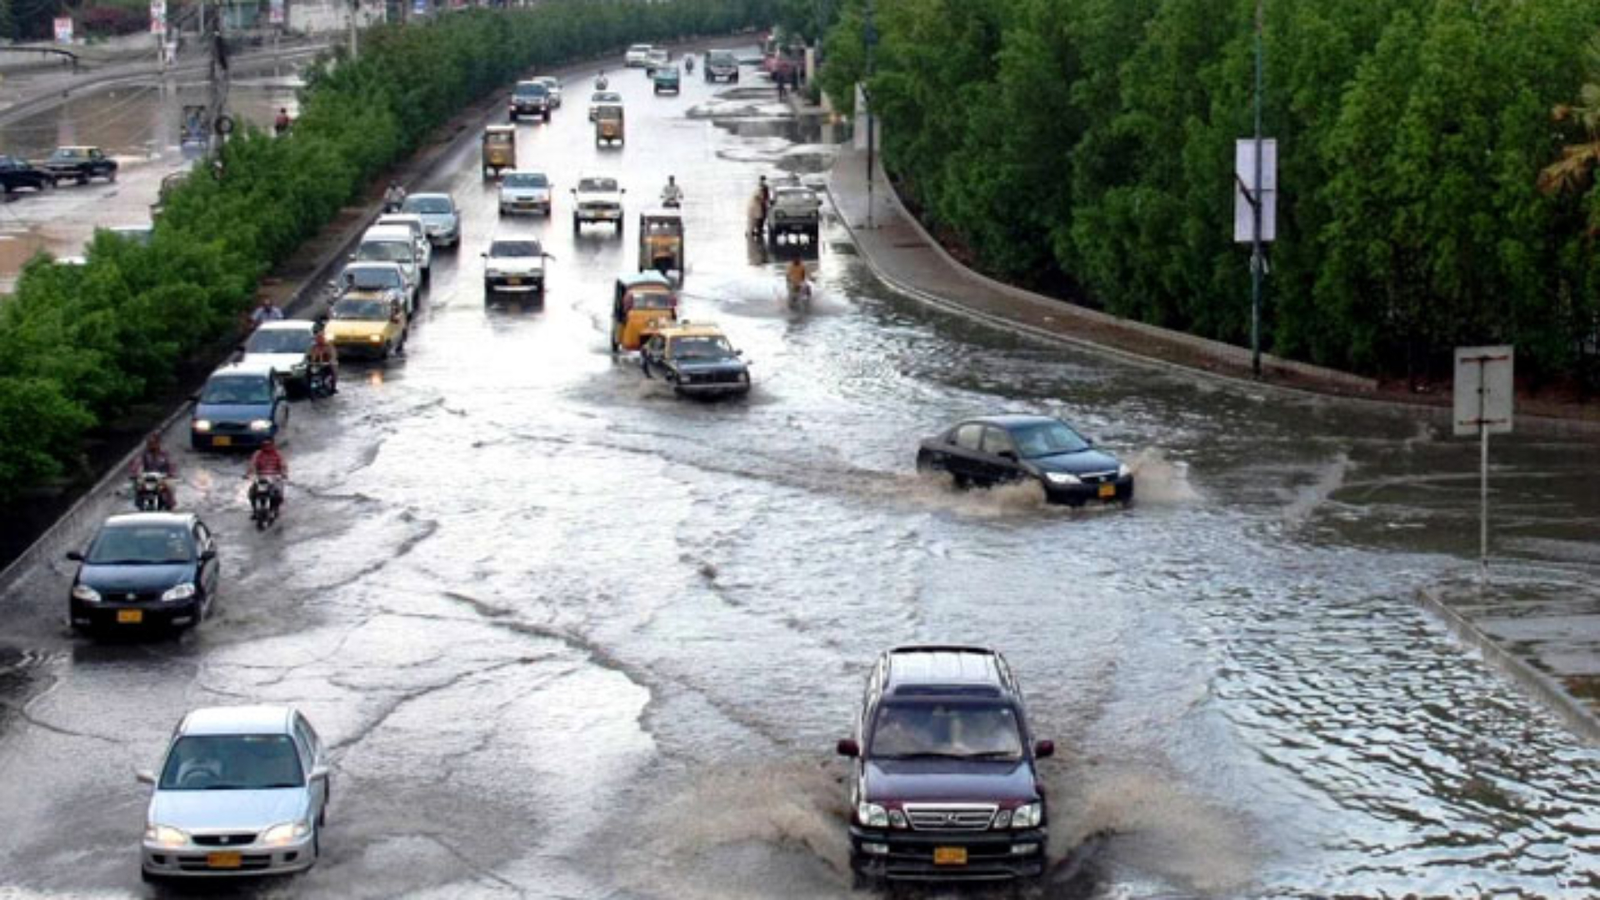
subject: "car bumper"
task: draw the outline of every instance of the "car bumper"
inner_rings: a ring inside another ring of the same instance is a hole
[[[849,828],[851,869],[867,877],[895,880],[938,881],[994,881],[1040,877],[1045,871],[1046,832],[1043,828],[1016,832],[982,832],[936,834],[865,829],[853,825]],[[965,864],[935,864],[934,859],[935,848],[964,848],[967,860]]]
[[[674,388],[679,394],[699,396],[738,395],[746,394],[750,391],[751,383],[747,380],[738,382],[705,382],[685,383],[681,381],[674,383]]]
[[[494,293],[520,293],[541,292],[545,289],[543,277],[523,278],[519,283],[512,283],[505,279],[485,280],[485,290]]]
[[[500,202],[499,207],[502,213],[531,213],[548,214],[551,210],[551,200],[513,200]]]
[[[200,602],[197,597],[182,601],[154,603],[124,604],[103,601],[91,604],[75,599],[69,600],[71,625],[75,628],[99,631],[136,631],[142,629],[162,629],[190,627],[197,623],[200,613]]]
[[[335,349],[341,359],[350,358],[359,358],[374,359],[383,357],[385,341],[373,342],[369,340],[362,341],[334,342]]]
[[[449,229],[441,228],[427,231],[428,239],[436,246],[447,245],[454,245],[459,239],[459,228],[453,228]]]
[[[1043,481],[1048,501],[1073,506],[1080,506],[1090,503],[1131,503],[1134,496],[1134,477],[1131,475],[1111,481],[1098,484],[1058,485]],[[1104,489],[1109,486],[1111,490],[1108,494]]]
[[[619,210],[600,210],[592,209],[586,210],[580,209],[577,214],[579,220],[587,222],[621,222],[623,213]]]
[[[263,432],[246,431],[240,432],[219,432],[214,430],[210,432],[202,432],[191,429],[191,444],[198,449],[214,449],[255,448],[260,446],[265,440],[276,437],[276,429]]]
[[[163,878],[209,878],[288,874],[309,869],[316,861],[312,837],[308,836],[297,843],[279,846],[244,845],[224,848],[192,846],[174,849],[145,844],[142,849],[142,869],[148,875]]]

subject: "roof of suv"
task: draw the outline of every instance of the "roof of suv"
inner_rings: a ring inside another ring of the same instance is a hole
[[[1014,685],[1002,658],[994,651],[984,647],[949,645],[917,645],[900,647],[890,650],[885,693],[893,696],[967,694],[991,696],[999,696],[1014,690]]]

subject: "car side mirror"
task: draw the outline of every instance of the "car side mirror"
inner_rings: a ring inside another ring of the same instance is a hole
[[[480,252],[480,257],[485,258],[489,257],[487,252]]]
[[[1085,437],[1084,439],[1087,446],[1093,447],[1096,443],[1095,439],[1091,437]]]
[[[150,770],[136,770],[135,777],[138,783],[154,786],[156,782],[156,778],[154,772]]]
[[[81,562],[85,559],[84,554],[80,551],[74,550],[66,553],[65,558],[71,561]]]
[[[1009,460],[1015,462],[1019,460],[1017,453],[1012,450],[1002,450],[997,454],[1000,458]]]
[[[356,254],[352,253],[350,254],[349,254],[347,258],[352,261],[356,261]]]
[[[569,193],[576,195],[577,191],[576,192],[576,188],[571,188],[570,190],[569,188]]]
[[[627,189],[625,188],[621,188],[618,193],[623,193],[623,194],[627,193]]]
[[[217,551],[213,548],[208,548],[201,551],[199,558],[203,561],[208,562],[217,558]]]
[[[1055,752],[1055,746],[1053,740],[1041,740],[1036,742],[1034,752],[1036,758],[1041,759],[1052,757]]]
[[[312,769],[309,776],[311,781],[325,780],[329,777],[330,773],[329,769],[325,766],[317,766]]]
[[[860,757],[860,748],[856,739],[839,739],[836,745],[836,753],[841,756],[855,758]]]

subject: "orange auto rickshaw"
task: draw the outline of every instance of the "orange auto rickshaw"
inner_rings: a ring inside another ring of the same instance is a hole
[[[623,105],[613,103],[603,103],[595,106],[594,110],[595,122],[595,136],[596,144],[623,144],[625,131]]]
[[[516,128],[512,125],[490,125],[485,127],[481,140],[481,163],[484,178],[498,177],[503,170],[516,168]]]
[[[655,270],[666,276],[677,285],[682,285],[685,271],[684,250],[684,229],[682,215],[676,210],[656,210],[641,213],[639,219],[639,258],[638,265],[641,270]]]
[[[664,325],[677,320],[678,297],[670,280],[658,271],[642,271],[636,274],[619,277],[615,284],[611,338],[611,349],[614,354],[622,351],[637,352],[647,339]]]

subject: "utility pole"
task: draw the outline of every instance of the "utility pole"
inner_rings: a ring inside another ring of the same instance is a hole
[[[358,56],[358,24],[359,0],[350,0],[349,37],[349,46],[350,57],[353,62]]]
[[[204,125],[207,131],[206,142],[216,173],[221,173],[221,146],[232,129],[232,119],[226,114],[230,83],[229,61],[224,31],[225,27],[224,12],[218,3],[212,3],[212,16],[205,16],[205,3],[201,6],[202,38],[209,54],[208,73],[208,96]]]
[[[1261,373],[1260,325],[1263,279],[1265,263],[1262,240],[1262,205],[1264,164],[1262,123],[1263,109],[1263,42],[1264,0],[1255,0],[1254,59],[1254,175],[1253,184],[1259,200],[1252,204],[1253,227],[1251,264],[1252,286],[1251,340],[1253,377],[1260,379]]]
[[[867,158],[866,162],[867,212],[866,228],[875,229],[874,214],[875,146],[875,117],[872,99],[870,95],[870,84],[874,71],[874,49],[878,39],[874,21],[874,0],[867,0],[864,14],[865,18],[863,31],[866,57],[865,79],[862,94],[867,103],[866,125],[867,129]]]

